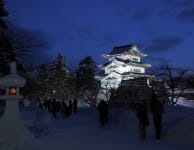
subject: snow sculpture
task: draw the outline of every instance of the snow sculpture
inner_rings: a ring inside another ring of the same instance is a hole
[[[20,117],[19,112],[18,102],[22,97],[20,94],[19,88],[24,87],[26,80],[22,77],[17,74],[16,73],[16,63],[15,62],[11,63],[11,69],[10,74],[7,75],[1,78],[0,79],[0,86],[6,89],[6,91],[5,95],[1,95],[0,98],[6,100],[6,106],[4,114],[0,120],[0,140],[9,141],[16,141],[24,139],[28,139],[32,138],[30,133],[29,132],[25,127],[23,122]]]

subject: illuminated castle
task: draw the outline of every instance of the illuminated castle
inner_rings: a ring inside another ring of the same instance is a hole
[[[142,77],[149,77],[149,75],[146,75],[145,72],[147,68],[151,67],[151,65],[149,64],[145,64],[141,62],[141,59],[149,55],[140,52],[136,44],[131,44],[129,45],[114,47],[113,49],[110,53],[106,54],[102,54],[104,58],[108,59],[108,62],[104,64],[99,66],[99,68],[103,70],[103,74],[96,76],[96,79],[100,81],[101,85],[101,91],[99,96],[98,94],[99,99],[108,99],[109,96],[107,96],[108,92],[107,90],[113,89],[117,89],[122,81],[124,80],[128,80],[137,78]],[[102,98],[105,97],[101,95],[106,95],[106,98]]]

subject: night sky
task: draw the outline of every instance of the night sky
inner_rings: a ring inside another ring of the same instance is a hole
[[[136,43],[141,51],[149,55],[143,62],[150,63],[154,66],[163,63],[168,63],[174,66],[192,68],[194,63],[194,0],[5,0],[5,6],[10,13],[10,16],[6,18],[15,25],[28,30],[42,34],[45,34],[45,36],[52,46],[42,51],[47,51],[47,55],[34,58],[32,58],[31,62],[41,63],[53,59],[59,52],[63,54],[67,57],[70,67],[75,68],[79,61],[88,55],[91,55],[98,64],[104,63],[106,60],[100,56],[103,55],[101,54],[110,52],[114,46],[129,45],[127,44]]]

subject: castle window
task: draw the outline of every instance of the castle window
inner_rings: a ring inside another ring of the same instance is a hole
[[[141,73],[141,70],[139,69],[134,69],[134,72],[137,73]]]
[[[138,58],[133,58],[131,59],[135,62],[138,62]]]

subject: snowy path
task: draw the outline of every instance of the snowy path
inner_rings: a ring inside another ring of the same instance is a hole
[[[153,125],[151,115],[150,118],[150,124],[147,130],[147,138],[144,142],[139,139],[139,134],[137,126],[137,121],[134,112],[129,110],[125,111],[121,110],[111,111],[111,121],[115,123],[110,123],[104,128],[99,125],[98,120],[98,113],[95,108],[91,108],[83,109],[79,110],[78,114],[70,116],[69,118],[63,118],[59,117],[55,119],[48,113],[45,111],[37,111],[37,114],[34,109],[28,108],[21,108],[21,114],[23,119],[26,126],[32,131],[36,138],[31,142],[29,142],[23,146],[18,146],[20,150],[65,150],[63,149],[72,150],[100,150],[117,150],[121,149],[126,150],[130,149],[135,150],[165,150],[174,150],[172,149],[181,150],[193,150],[194,144],[194,109],[191,109],[183,107],[166,108],[165,111],[163,123],[165,132],[165,136],[160,140],[155,140],[154,137]],[[34,129],[33,127],[34,123],[37,118],[35,117],[38,113],[38,124],[39,128]]]
[[[140,141],[138,133],[138,129],[134,127],[135,123],[134,122],[132,128],[128,128],[114,125],[110,123],[104,128],[99,125],[98,120],[98,115],[95,109],[82,109],[77,114],[70,117],[66,119],[62,118],[53,119],[48,113],[43,112],[42,122],[40,125],[40,131],[39,129],[40,136],[34,140],[33,144],[36,148],[36,150],[65,150],[63,149],[72,150],[100,150],[98,149],[105,150],[117,150],[121,149],[126,150],[130,149],[135,150],[167,150],[171,150],[175,149],[178,150],[182,150],[186,149],[189,150],[193,150],[194,145],[188,145],[188,143],[184,143],[178,142],[169,138],[164,138],[160,140],[155,140],[154,137],[153,132],[150,132],[151,129],[148,129],[148,138],[144,141]],[[25,122],[28,127],[32,124],[33,113],[29,113],[29,110],[25,109],[21,111]]]

